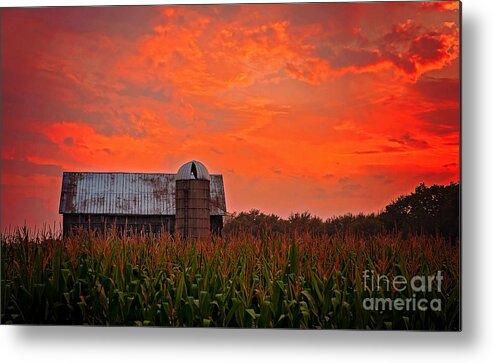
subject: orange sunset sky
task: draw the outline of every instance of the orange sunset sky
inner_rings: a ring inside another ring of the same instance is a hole
[[[286,217],[291,213],[307,211],[325,218],[344,213],[377,212],[398,195],[411,192],[420,182],[446,184],[459,179],[459,20],[458,2],[357,3],[191,6],[162,6],[1,9],[2,25],[2,125],[1,228],[11,225],[39,225],[61,221],[58,212],[62,171],[114,171],[175,173],[182,163],[194,159],[202,161],[212,173],[223,173],[229,212],[256,209]]]

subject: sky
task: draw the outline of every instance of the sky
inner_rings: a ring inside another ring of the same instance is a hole
[[[446,184],[459,181],[459,11],[457,2],[379,2],[363,3],[94,7],[1,9],[1,108],[1,227],[60,223],[58,212],[62,171],[110,171],[175,173],[182,164],[193,159],[203,162],[211,173],[223,174],[228,212],[248,211],[253,208],[284,217],[306,211],[324,218],[347,213],[376,213],[401,194],[412,192],[418,184]]]

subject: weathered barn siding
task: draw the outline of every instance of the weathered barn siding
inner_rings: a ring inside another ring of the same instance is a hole
[[[112,228],[114,224],[118,230],[123,230],[126,226],[128,230],[133,229],[141,231],[141,227],[145,225],[144,231],[161,232],[161,228],[166,231],[172,234],[175,232],[175,216],[114,216],[98,215],[76,214],[65,214],[63,217],[63,229],[65,234],[72,230],[80,228],[87,229],[90,227],[94,229],[101,230],[104,228]],[[217,216],[210,216],[210,231],[214,234],[220,235],[223,227],[223,217]]]
[[[115,228],[119,231],[133,231],[149,233],[160,233],[164,231],[174,234],[175,216],[148,215],[150,216],[134,215],[123,216],[107,215],[73,214],[63,214],[63,229],[65,235],[70,232],[80,228],[85,229],[89,229],[89,228],[100,231],[107,229]]]
[[[210,177],[211,178],[210,185],[210,196],[211,198],[210,202],[211,212],[211,216],[213,215],[222,216],[226,215],[226,207],[224,186],[223,179],[223,175],[211,174]]]

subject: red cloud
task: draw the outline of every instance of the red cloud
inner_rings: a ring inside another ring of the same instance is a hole
[[[459,56],[458,35],[458,31],[455,25],[443,24],[439,29],[426,31],[423,27],[415,26],[413,22],[407,21],[406,23],[398,26],[394,26],[391,32],[386,34],[382,39],[381,44],[382,60],[388,60],[398,69],[411,76],[414,81],[418,79],[421,75],[431,70],[441,69],[448,65]]]
[[[303,59],[299,64],[295,65],[291,63],[286,63],[286,71],[294,78],[300,80],[305,81],[312,84],[319,84],[324,81],[329,77],[330,73],[330,68],[328,62],[317,58]]]
[[[422,7],[425,9],[436,10],[446,11],[447,10],[454,11],[458,11],[460,6],[460,2],[458,1],[436,1],[434,2],[426,2],[422,3]]]

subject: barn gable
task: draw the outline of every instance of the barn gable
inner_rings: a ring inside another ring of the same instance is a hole
[[[119,215],[175,215],[175,202],[176,174],[148,173],[122,173],[118,172],[110,173],[86,172],[64,172],[63,177],[59,213],[64,214],[96,214]],[[226,214],[226,207],[223,180],[222,175],[212,173],[210,182],[211,196],[211,216],[222,216]]]

